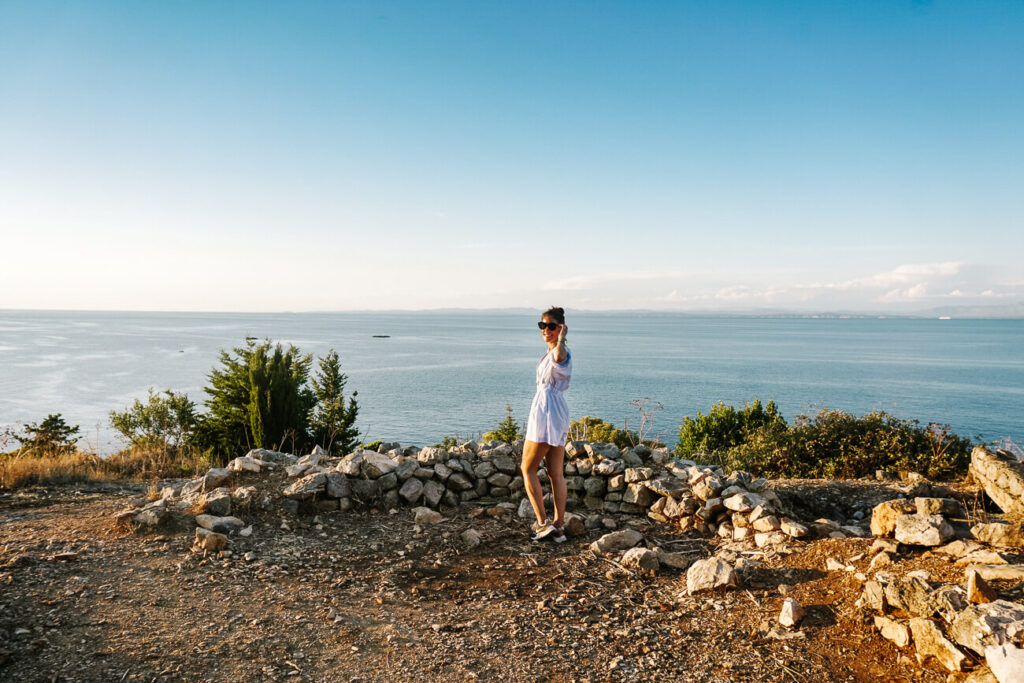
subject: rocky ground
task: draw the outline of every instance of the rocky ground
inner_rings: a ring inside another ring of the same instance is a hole
[[[107,680],[410,680],[692,680],[697,681],[948,680],[946,671],[932,659],[921,664],[880,635],[869,614],[854,605],[864,590],[855,573],[868,571],[870,538],[828,538],[757,549],[737,545],[734,559],[747,562],[739,588],[688,596],[684,571],[663,567],[655,572],[622,567],[613,555],[595,555],[588,546],[608,529],[593,529],[562,544],[530,542],[528,523],[483,501],[467,502],[437,525],[416,525],[411,509],[360,509],[294,516],[273,505],[248,513],[252,535],[232,538],[228,553],[194,552],[194,526],[141,531],[111,521],[143,489],[110,485],[0,494],[0,679],[24,681]],[[897,484],[877,482],[772,482],[781,499],[804,507],[808,519],[869,512],[878,502],[901,495]],[[606,514],[604,527],[637,528],[647,546],[699,558],[729,553],[725,539],[709,538],[640,516]],[[917,551],[896,553],[887,570],[898,575],[923,568],[937,581],[962,582],[964,569],[944,554]],[[777,620],[785,597],[794,597],[808,613],[795,628],[782,627]],[[1022,601],[1020,584],[995,582],[1003,598]],[[952,492],[967,500],[974,494],[962,486]],[[283,480],[267,482],[268,490],[281,491]]]

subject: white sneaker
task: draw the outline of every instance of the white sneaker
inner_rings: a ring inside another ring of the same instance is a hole
[[[556,528],[549,522],[547,521],[540,525],[531,537],[531,540],[535,542],[542,540],[556,533]]]

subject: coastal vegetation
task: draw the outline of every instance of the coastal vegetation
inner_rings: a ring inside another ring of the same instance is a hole
[[[949,426],[898,418],[883,411],[876,411],[859,417],[841,410],[820,410],[812,416],[799,414],[789,426],[770,400],[764,407],[756,400],[740,409],[718,403],[705,415],[698,413],[697,418],[684,418],[675,454],[698,461],[720,464],[728,469],[742,469],[764,477],[811,478],[855,478],[874,475],[879,470],[894,474],[901,472],[916,472],[934,479],[949,479],[966,473],[973,441],[952,432]]]
[[[313,358],[293,346],[248,338],[245,346],[221,352],[219,365],[211,370],[205,390],[208,398],[203,412],[186,394],[150,389],[145,400],[137,399],[123,411],[110,412],[110,425],[125,441],[125,448],[106,458],[79,447],[80,427],[68,425],[60,414],[49,415],[42,422],[25,424],[18,430],[6,430],[1,444],[17,443],[16,449],[0,454],[0,489],[40,484],[111,479],[147,479],[190,476],[210,466],[220,464],[252,448],[307,450],[317,445],[336,455],[348,452],[358,443],[356,392],[345,396],[346,375],[342,373],[339,355],[332,349],[319,362],[311,377]]]

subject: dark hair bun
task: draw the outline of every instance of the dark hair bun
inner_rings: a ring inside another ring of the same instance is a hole
[[[542,314],[548,316],[553,319],[560,324],[565,324],[564,309],[560,307],[551,307]]]

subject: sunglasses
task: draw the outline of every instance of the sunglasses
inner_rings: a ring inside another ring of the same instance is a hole
[[[557,330],[560,325],[554,322],[544,322],[542,321],[537,323],[539,329],[553,331]]]

